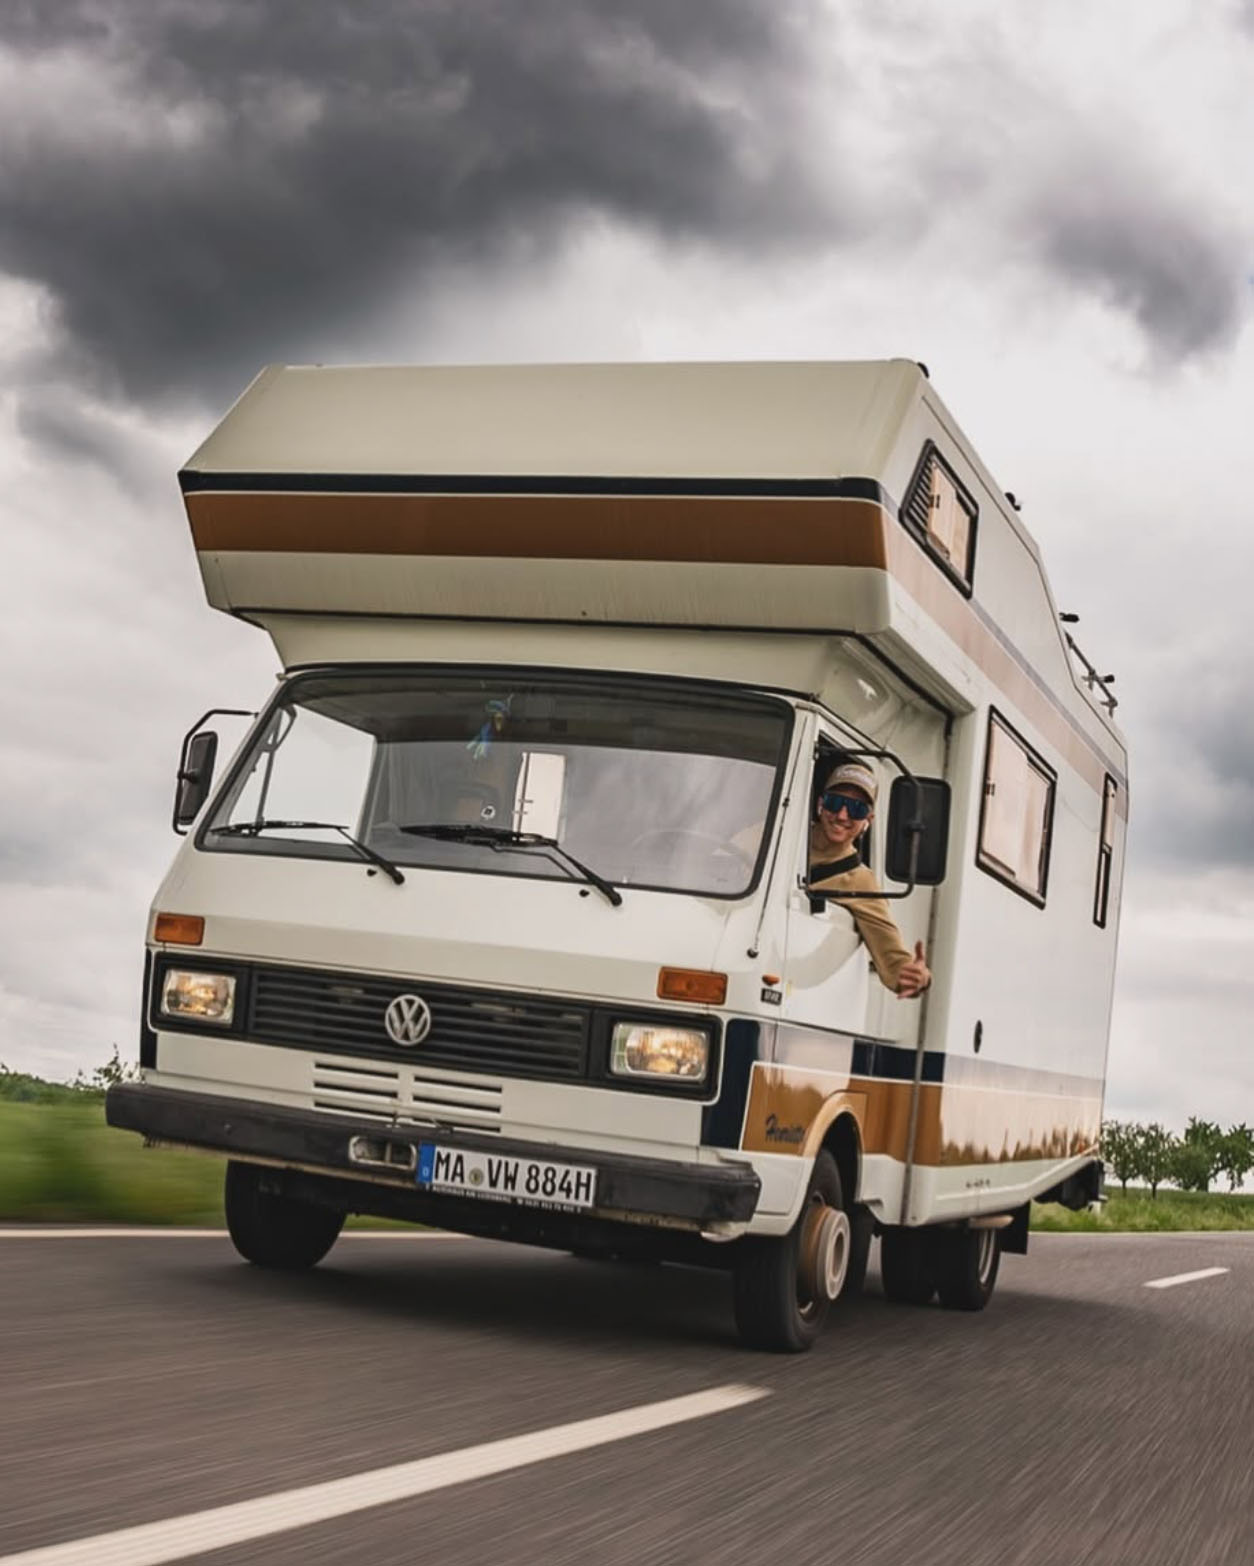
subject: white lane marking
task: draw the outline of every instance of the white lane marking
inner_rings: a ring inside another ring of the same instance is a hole
[[[18,1238],[54,1239],[60,1238],[228,1238],[227,1229],[165,1227],[161,1226],[109,1227],[102,1226],[78,1228],[0,1228],[0,1240]],[[344,1230],[339,1239],[463,1240],[471,1237],[458,1233],[429,1230]]]
[[[1143,1285],[1148,1288],[1163,1289],[1229,1273],[1230,1269],[1226,1267],[1213,1267],[1149,1281]]]
[[[732,1409],[768,1396],[766,1389],[732,1384],[434,1456],[152,1523],[0,1557],[0,1566],[155,1566],[440,1489]]]

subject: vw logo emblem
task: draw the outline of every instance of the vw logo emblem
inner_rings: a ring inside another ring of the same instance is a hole
[[[394,998],[387,1007],[384,1020],[387,1033],[396,1044],[403,1046],[412,1046],[421,1043],[429,1034],[432,1023],[430,1008],[421,997],[411,994],[403,994]]]

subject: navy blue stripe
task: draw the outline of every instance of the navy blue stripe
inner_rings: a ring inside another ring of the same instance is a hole
[[[149,1022],[149,1001],[153,960],[152,950],[146,948],[144,956],[140,1026],[139,1063],[141,1067],[155,1069],[157,1064],[157,1036]]]
[[[178,474],[182,493],[229,492],[516,495],[753,497],[864,499],[894,510],[896,504],[876,480],[856,477],[833,479],[781,479],[676,477],[662,478],[611,476],[328,473],[290,472],[213,472],[185,469]]]
[[[753,1065],[759,1054],[760,1025],[755,1021],[736,1018],[728,1023],[724,1039],[722,1080],[719,1098],[702,1111],[701,1145],[717,1147],[734,1148],[739,1146]]]
[[[851,1069],[852,1075],[892,1080],[914,1081],[918,1053],[914,1048],[895,1045],[876,1040],[858,1039],[854,1041]],[[925,1051],[923,1061],[922,1081],[932,1083],[941,1083],[945,1078],[946,1055],[939,1051]]]
[[[917,1053],[914,1047],[810,1026],[780,1023],[773,1058],[778,1065],[798,1070],[807,1069],[889,1081],[914,1081]],[[1103,1079],[1016,1065],[984,1057],[928,1049],[923,1056],[922,1081],[929,1084],[974,1085],[991,1090],[1082,1097],[1102,1096]]]

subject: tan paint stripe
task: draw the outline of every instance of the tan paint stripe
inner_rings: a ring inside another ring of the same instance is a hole
[[[922,1084],[914,1162],[927,1167],[949,1167],[1071,1157],[1095,1150],[1100,1126],[1101,1097],[1037,1094],[953,1085]],[[912,1083],[810,1072],[803,1069],[758,1064],[754,1069],[742,1146],[745,1151],[813,1156],[836,1116],[848,1110],[858,1122],[864,1152],[906,1161]]]
[[[966,655],[976,663],[1014,708],[1026,716],[1062,757],[1097,790],[1102,789],[1106,766],[1026,671],[901,527],[886,530],[890,573]],[[1127,819],[1127,789],[1121,786],[1116,797],[1116,812]]]
[[[1106,764],[894,518],[874,502],[848,499],[459,495],[198,492],[185,497],[193,538],[198,551],[269,552],[660,561],[868,567],[887,571],[1093,788],[1101,790]],[[1126,818],[1127,791],[1120,787],[1115,808]]]
[[[842,499],[806,500],[666,497],[381,495],[197,493],[185,498],[197,550],[659,561],[886,567],[886,514],[874,502]]]

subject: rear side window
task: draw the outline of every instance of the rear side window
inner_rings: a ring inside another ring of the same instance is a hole
[[[1045,903],[1054,807],[1056,774],[998,713],[990,713],[977,858],[980,867],[1038,905]]]
[[[1113,777],[1107,775],[1104,780],[1102,814],[1099,839],[1093,919],[1101,929],[1107,925],[1113,856],[1117,792],[1117,785]]]
[[[978,511],[975,501],[946,462],[934,444],[928,442],[916,470],[900,516],[904,525],[962,590],[969,594],[972,588]]]

